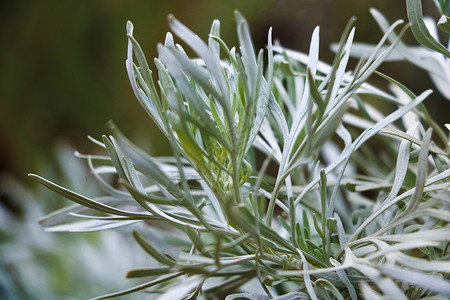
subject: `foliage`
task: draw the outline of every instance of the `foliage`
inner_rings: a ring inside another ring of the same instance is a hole
[[[450,100],[450,58],[443,55],[435,51],[426,48],[422,46],[407,46],[402,42],[400,41],[395,49],[385,61],[396,61],[405,60],[427,72],[431,78],[437,89],[447,100]],[[352,48],[352,55],[359,58],[374,50],[375,45],[369,45],[362,43],[355,43]],[[423,22],[432,38],[439,42],[439,39],[437,27],[431,17],[424,17]],[[370,9],[371,13],[381,29],[385,32],[389,29],[389,23],[383,15],[375,9]],[[336,51],[338,45],[332,45],[332,48]],[[394,35],[390,39],[392,42],[396,39]],[[450,39],[447,41],[449,45],[446,49],[450,48]]]
[[[112,135],[95,142],[108,155],[79,155],[86,159],[94,178],[108,196],[89,198],[36,175],[29,175],[49,188],[78,204],[51,214],[40,221],[49,231],[97,231],[143,222],[156,230],[133,231],[133,238],[156,262],[128,272],[128,278],[149,278],[146,282],[125,290],[96,298],[105,299],[143,290],[160,295],[158,299],[210,298],[224,295],[229,299],[306,299],[443,298],[450,295],[448,249],[450,233],[449,220],[449,136],[429,116],[422,103],[431,91],[416,95],[390,77],[377,72],[393,86],[393,95],[366,83],[380,64],[391,55],[408,26],[397,36],[393,31],[403,22],[397,21],[388,28],[377,46],[360,60],[354,71],[346,71],[355,31],[352,19],[344,31],[331,66],[319,60],[319,27],[314,30],[308,55],[273,44],[269,29],[267,51],[255,53],[247,22],[236,12],[239,48],[229,48],[220,37],[220,23],[214,20],[207,44],[173,17],[169,17],[170,28],[199,58],[190,58],[182,46],[175,43],[172,34],[168,32],[164,45],[158,45],[159,57],[154,60],[158,77],[156,84],[142,50],[134,37],[132,23],[127,23],[128,45],[127,70],[134,93],[145,110],[168,139],[173,151],[173,157],[151,157],[132,143],[112,124]],[[379,112],[373,100],[389,103],[394,108],[390,113]],[[108,183],[103,177],[117,175],[117,183]],[[374,141],[380,146],[376,150],[370,143]]]
[[[428,30],[427,26],[425,25],[424,18],[422,14],[422,4],[421,0],[406,0],[407,8],[408,18],[412,25],[412,31],[417,40],[424,46],[437,52],[440,52],[448,58],[450,58],[450,52],[447,47],[443,46]],[[447,32],[448,32],[449,28],[449,24],[447,22],[448,18],[447,14],[449,3],[449,1],[445,0],[440,0],[435,2],[442,15],[438,22],[439,28]]]
[[[39,186],[31,190],[26,187],[11,175],[0,173],[0,188],[2,200],[0,207],[0,298],[9,300],[72,299],[87,299],[106,290],[112,285],[118,288],[125,288],[127,283],[123,281],[123,273],[128,269],[145,261],[147,256],[139,254],[139,247],[131,243],[127,229],[98,233],[82,233],[71,235],[46,233],[36,224],[36,220],[47,211],[49,206],[55,208],[67,204],[67,200],[58,198],[49,190]],[[55,156],[61,167],[60,170],[51,170],[46,166],[40,170],[45,174],[57,173],[61,182],[72,187],[83,188],[83,192],[101,194],[94,182],[86,182],[85,178],[89,175],[83,162],[73,156],[73,149],[66,146],[59,146]],[[134,255],[123,256],[120,260],[116,259],[125,252],[134,252]],[[45,207],[38,199],[46,199]]]

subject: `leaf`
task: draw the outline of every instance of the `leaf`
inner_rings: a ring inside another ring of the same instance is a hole
[[[218,20],[214,20],[212,24],[209,36],[208,42],[208,46],[213,56],[216,60],[220,60],[220,44],[213,38],[211,37],[220,37],[220,21]]]
[[[340,243],[341,248],[344,248],[347,243],[347,239],[344,227],[340,218],[339,216],[340,215],[335,212],[334,215],[335,220],[336,218],[336,227],[338,231],[339,245]]]
[[[410,134],[406,133],[394,128],[385,128],[381,130],[381,134],[385,134],[401,138],[409,141],[421,147],[423,146],[423,142],[418,139]],[[446,155],[445,151],[444,151],[433,144],[429,144],[429,151],[437,154]]]
[[[106,213],[118,215],[122,216],[137,217],[144,219],[151,218],[152,216],[148,214],[131,212],[115,208],[88,198],[64,188],[52,182],[37,175],[33,174],[27,175],[36,180],[43,185],[59,194],[68,199],[75,202],[92,209]]]
[[[132,220],[125,218],[126,219],[109,221],[107,220],[96,220],[82,221],[65,224],[45,227],[45,231],[50,232],[93,232],[105,230],[113,229],[137,223],[143,220]]]
[[[313,222],[314,228],[315,228],[318,235],[322,238],[324,238],[324,234],[321,227],[320,228],[319,223],[317,215],[313,213]],[[293,199],[292,202],[292,206],[294,206],[293,203]]]
[[[340,170],[331,196],[328,203],[327,207],[326,218],[331,217],[335,208],[335,204],[337,199],[338,191],[341,184],[342,179],[350,158],[350,155],[344,162]],[[337,135],[343,140],[345,145],[344,147],[344,151],[350,148],[352,144],[352,139],[351,135],[345,127],[341,124],[336,131]],[[326,171],[322,169],[321,173],[321,177],[323,171],[323,176],[326,176]]]
[[[416,232],[399,234],[389,235],[383,235],[377,238],[384,241],[399,242],[411,240],[417,240],[426,239],[430,241],[450,241],[450,225],[445,227],[436,229],[426,230],[421,230]]]
[[[269,112],[277,122],[277,126],[280,128],[283,138],[283,144],[286,146],[289,140],[289,128],[280,106],[272,93],[269,98],[268,106],[268,110]]]
[[[337,288],[329,281],[321,278],[315,281],[316,286],[317,285],[321,285],[324,288],[328,290],[339,300],[344,300],[343,296],[341,294]]]
[[[237,26],[237,30],[239,42],[246,73],[248,77],[247,87],[246,91],[253,91],[253,87],[256,85],[257,77],[257,65],[255,52],[249,29],[248,23],[240,13],[236,9],[235,15]],[[250,94],[250,100],[256,96],[251,94]]]
[[[338,91],[341,87],[344,77],[345,71],[350,55],[350,51],[352,44],[355,32],[355,28],[352,28],[343,49],[343,55],[340,61],[337,69],[335,74],[334,83],[331,93],[328,99],[329,103],[329,108],[333,108],[336,103],[337,105],[337,100],[336,98]]]
[[[450,58],[450,51],[444,46],[440,43],[431,35],[426,26],[423,17],[421,0],[406,0],[407,8],[408,20],[412,23],[412,31],[417,41],[426,47],[443,54],[448,58]]]
[[[318,107],[318,116],[316,117],[319,121],[321,119],[324,113],[326,107],[323,99],[314,81],[314,79],[310,69],[307,69],[308,82],[310,86],[311,95]]]
[[[381,206],[383,207],[391,202],[392,199],[397,196],[402,187],[407,173],[410,156],[410,152],[411,142],[407,139],[403,139],[399,147],[394,180],[391,190],[389,194]],[[368,224],[372,220],[380,214],[376,211],[374,211],[371,216],[367,218],[364,222],[364,224]],[[407,133],[412,134],[415,128],[410,128]],[[363,228],[363,225],[360,226]],[[361,229],[356,230],[360,231]]]
[[[171,267],[175,265],[175,262],[166,256],[161,253],[142,237],[138,232],[134,231],[133,232],[133,236],[134,238],[143,249],[151,256],[161,263],[162,263]]]
[[[160,117],[160,112],[158,108],[159,97],[156,91],[151,74],[151,73],[143,53],[139,45],[133,37],[133,25],[129,20],[127,23],[127,30],[128,42],[126,66],[128,75],[132,88],[137,99],[149,115],[163,132],[167,134],[167,133]],[[147,91],[150,95],[148,96],[138,87],[135,76],[139,78],[140,74],[139,70],[134,68],[133,59],[133,51],[136,56],[140,65],[142,66],[143,76],[146,83]]]
[[[312,285],[310,274],[306,273],[303,276],[304,282],[309,295],[310,296],[312,300],[318,300],[318,298]],[[297,250],[300,255],[302,261],[303,269],[306,272],[308,272],[309,268],[308,263],[305,258],[301,250]]]
[[[310,100],[309,84],[307,84],[304,89],[300,107],[298,107],[295,113],[293,124],[291,125],[289,137],[287,146],[285,145],[286,149],[283,150],[283,155],[282,160],[280,164],[280,172],[282,175],[290,157],[292,153],[293,147],[297,137],[301,129],[300,125],[303,119],[306,115],[311,105],[307,104]],[[318,64],[319,42],[319,27],[316,27],[313,32],[311,39],[309,52],[308,63],[308,67],[311,71],[311,74],[313,78],[316,76],[316,72],[318,68]],[[308,138],[312,138],[311,134]]]
[[[273,77],[273,60],[272,37],[272,30],[270,27],[268,35],[268,71],[267,69],[268,76],[267,83],[262,74],[258,74],[259,78],[257,79],[261,80],[260,91],[256,91],[257,95],[255,95],[257,103],[256,104],[256,108],[254,120],[248,138],[247,145],[244,150],[243,156],[248,152],[259,132],[266,116],[267,111],[270,105],[268,105],[271,96],[271,92]]]
[[[418,169],[416,177],[416,181],[415,186],[416,186],[415,191],[411,200],[408,206],[402,214],[402,216],[406,215],[414,211],[419,206],[419,202],[422,198],[424,191],[428,169],[428,165],[429,145],[431,140],[432,134],[432,130],[433,129],[429,128],[426,133],[423,140],[423,145],[421,149],[419,154]]]
[[[422,248],[423,247],[436,246],[440,245],[438,243],[427,239],[424,239],[420,240],[410,240],[392,245],[387,246],[382,249],[379,250],[364,257],[364,260],[368,261],[373,260],[375,260],[381,257],[384,257],[386,254],[398,251],[405,250]]]
[[[343,270],[336,270],[336,272],[338,275],[340,279],[345,285],[349,293],[352,300],[356,300],[358,299],[357,294],[355,289],[351,283],[345,271]],[[330,258],[330,262],[333,266],[337,266],[336,267],[341,265],[338,261],[333,258]]]
[[[204,256],[209,258],[212,256],[207,252],[205,251],[204,247],[203,242],[198,234],[193,228],[189,226],[185,226],[185,231],[189,238],[192,242],[196,249]]]
[[[408,269],[392,266],[384,265],[379,268],[382,273],[392,278],[410,283],[410,284],[434,291],[445,295],[450,296],[450,282],[447,280],[438,278],[438,277],[415,271]]]
[[[143,290],[148,288],[165,282],[180,276],[184,273],[181,272],[177,272],[177,273],[170,274],[165,276],[161,276],[157,279],[149,282],[147,282],[131,288],[117,292],[101,296],[90,299],[92,300],[99,300],[113,298],[130,294],[138,291]]]
[[[83,214],[81,213],[89,214],[93,214],[97,212],[97,210],[78,204],[75,204],[70,206],[62,208],[51,213],[39,219],[39,224],[45,227],[52,226],[60,224],[64,222],[68,222],[76,218],[73,214]],[[116,207],[120,206],[124,204],[129,206],[134,204],[133,201],[114,198],[115,197],[102,197],[100,198],[96,198],[97,202],[108,205],[112,207]]]
[[[153,80],[151,75],[152,73],[148,66],[147,61],[140,46],[134,38],[133,35],[133,25],[129,20],[127,23],[127,34],[129,42],[129,46],[128,44],[129,49],[132,49],[138,61],[138,63],[142,68],[142,73],[148,88],[154,88]],[[132,62],[132,57],[133,56],[129,55],[128,59]],[[152,91],[154,92],[153,96],[157,95],[155,90]],[[159,98],[155,97],[154,97],[153,101],[155,101]]]
[[[428,186],[433,184],[437,182],[445,179],[449,177],[450,175],[450,168],[432,177],[427,179],[426,185]]]
[[[361,280],[360,283],[359,283],[362,294],[364,297],[364,299],[387,299],[381,295],[377,292],[365,281]]]
[[[433,261],[429,261],[424,259],[418,258],[400,253],[396,253],[396,261],[409,269],[411,268],[422,271],[450,273],[450,261],[443,261],[439,260]],[[434,234],[432,229],[430,234]]]
[[[110,157],[111,161],[113,164],[119,177],[124,180],[127,180],[127,177],[120,161],[121,158],[119,156],[118,149],[116,149],[116,145],[114,145],[114,141],[115,142],[113,138],[109,139],[107,136],[103,135],[102,138],[105,146],[107,150]]]

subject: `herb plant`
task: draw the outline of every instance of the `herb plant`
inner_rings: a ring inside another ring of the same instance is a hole
[[[448,209],[450,203],[449,134],[433,121],[422,103],[431,91],[416,95],[400,83],[376,70],[393,52],[409,25],[404,26],[398,35],[394,32],[403,22],[399,20],[387,28],[379,43],[361,59],[353,71],[347,69],[355,31],[352,19],[344,31],[331,66],[319,60],[319,28],[314,29],[308,55],[273,44],[271,29],[268,34],[267,51],[255,52],[247,22],[236,12],[239,47],[229,48],[220,37],[220,22],[214,20],[207,44],[172,16],[168,19],[172,32],[194,52],[196,57],[190,58],[169,32],[163,45],[158,45],[159,57],[154,60],[158,78],[156,83],[142,50],[133,35],[133,24],[127,23],[128,51],[126,66],[131,85],[137,99],[171,144],[173,157],[152,157],[133,144],[111,123],[112,135],[94,141],[106,155],[78,155],[87,161],[95,180],[105,193],[105,197],[89,198],[36,175],[30,175],[41,184],[77,203],[41,219],[40,223],[50,231],[94,231],[115,228],[141,222],[146,225],[133,232],[134,239],[153,259],[153,263],[128,271],[127,278],[145,278],[144,282],[131,288],[95,298],[105,299],[140,291],[159,295],[158,299],[212,299],[220,297],[231,299],[442,299],[450,295],[449,270],[450,215]],[[369,84],[368,79],[375,73],[389,82],[393,92],[389,93]],[[389,112],[381,112],[375,102],[384,102],[394,109]],[[118,181],[107,181],[112,174]]]

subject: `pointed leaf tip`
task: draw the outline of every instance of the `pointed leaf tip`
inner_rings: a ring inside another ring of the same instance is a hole
[[[214,19],[212,25],[214,27],[220,27],[220,21],[218,19]]]
[[[132,35],[133,33],[134,26],[133,26],[132,22],[128,20],[126,25],[127,35]]]
[[[376,9],[377,8],[372,7],[370,9],[369,7],[369,11],[372,15],[378,13],[380,12]]]
[[[236,20],[239,21],[245,21],[245,19],[243,15],[237,10],[234,11],[234,12]]]
[[[165,41],[164,46],[169,47],[174,47],[174,41],[173,36],[171,32],[167,32],[165,39]]]
[[[175,21],[176,19],[173,14],[169,14],[167,18],[169,24]]]

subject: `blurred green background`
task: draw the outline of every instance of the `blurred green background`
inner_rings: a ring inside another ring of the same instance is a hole
[[[82,152],[90,151],[93,146],[85,137],[91,135],[97,138],[108,132],[106,122],[111,119],[127,134],[147,145],[153,154],[163,154],[168,150],[156,129],[135,100],[128,81],[125,69],[126,45],[125,24],[128,19],[135,24],[135,34],[150,61],[157,55],[156,44],[162,42],[167,31],[167,14],[172,13],[181,21],[205,39],[213,18],[221,19],[223,39],[230,45],[235,45],[236,39],[233,9],[239,9],[249,21],[256,48],[264,47],[269,26],[274,27],[274,37],[279,39],[282,45],[307,52],[311,32],[317,24],[321,26],[321,58],[329,63],[333,59],[328,44],[338,40],[346,23],[351,16],[358,17],[356,41],[376,42],[382,35],[368,12],[369,7],[375,7],[385,14],[390,21],[406,17],[405,1],[379,0],[374,1],[338,0],[202,0],[195,1],[162,0],[95,0],[87,1],[18,0],[1,2],[0,93],[0,170],[6,170],[23,179],[28,172],[37,170],[41,164],[54,164],[52,148],[56,140],[65,139]],[[431,83],[425,73],[405,63],[396,63],[388,65],[383,69],[418,92],[430,87]],[[449,108],[448,104],[436,94],[430,102]],[[434,13],[431,7],[425,6],[426,13]],[[414,44],[410,32],[405,39]]]
[[[203,0],[191,1],[169,0],[71,0],[65,1],[43,0],[0,1],[0,170],[6,177],[0,177],[0,205],[13,212],[15,222],[0,222],[0,244],[11,243],[5,252],[20,247],[31,247],[52,234],[47,233],[36,241],[24,243],[16,237],[32,229],[42,233],[36,222],[39,217],[64,203],[34,185],[25,175],[30,172],[38,173],[62,184],[78,185],[78,191],[87,189],[86,174],[61,163],[61,155],[56,155],[56,149],[63,140],[82,153],[94,151],[95,147],[85,136],[90,135],[99,139],[102,134],[108,134],[107,121],[112,119],[125,134],[154,155],[167,155],[169,149],[162,136],[135,99],[127,78],[125,67],[127,41],[125,31],[126,20],[131,20],[135,27],[135,34],[150,62],[156,55],[156,44],[163,41],[168,28],[167,15],[171,13],[205,40],[213,18],[221,20],[221,35],[230,47],[237,42],[233,12],[237,8],[249,21],[256,48],[265,48],[268,28],[272,25],[274,37],[284,46],[304,52],[308,50],[310,37],[315,26],[321,26],[321,59],[331,63],[333,56],[328,46],[337,40],[351,15],[358,17],[355,41],[375,43],[383,35],[369,13],[369,7],[376,7],[392,22],[398,18],[406,19],[405,0]],[[419,93],[433,86],[425,72],[406,63],[388,63],[380,69]],[[424,103],[440,124],[448,121],[446,113],[450,108],[449,102],[436,92]],[[66,245],[64,249],[39,247],[50,262],[60,251],[71,251],[67,239],[62,236],[60,243]],[[2,263],[20,275],[19,268],[10,267],[16,262],[0,262],[0,299],[2,294],[2,282],[8,282],[11,271],[1,272]],[[65,277],[64,286],[57,280],[58,292],[72,294],[71,279]],[[431,1],[424,1],[425,14],[437,16]],[[65,269],[75,273],[76,258]],[[409,32],[404,40],[410,44],[417,44]],[[39,259],[34,250],[30,250],[29,261]],[[17,183],[10,181],[11,175],[26,186],[14,187]],[[23,226],[18,233],[10,230],[12,225]],[[374,77],[372,83],[382,86],[387,84]],[[34,299],[50,299],[36,294]],[[71,238],[75,248],[80,244]],[[82,177],[76,184],[74,176]],[[19,276],[15,280],[25,280]]]

